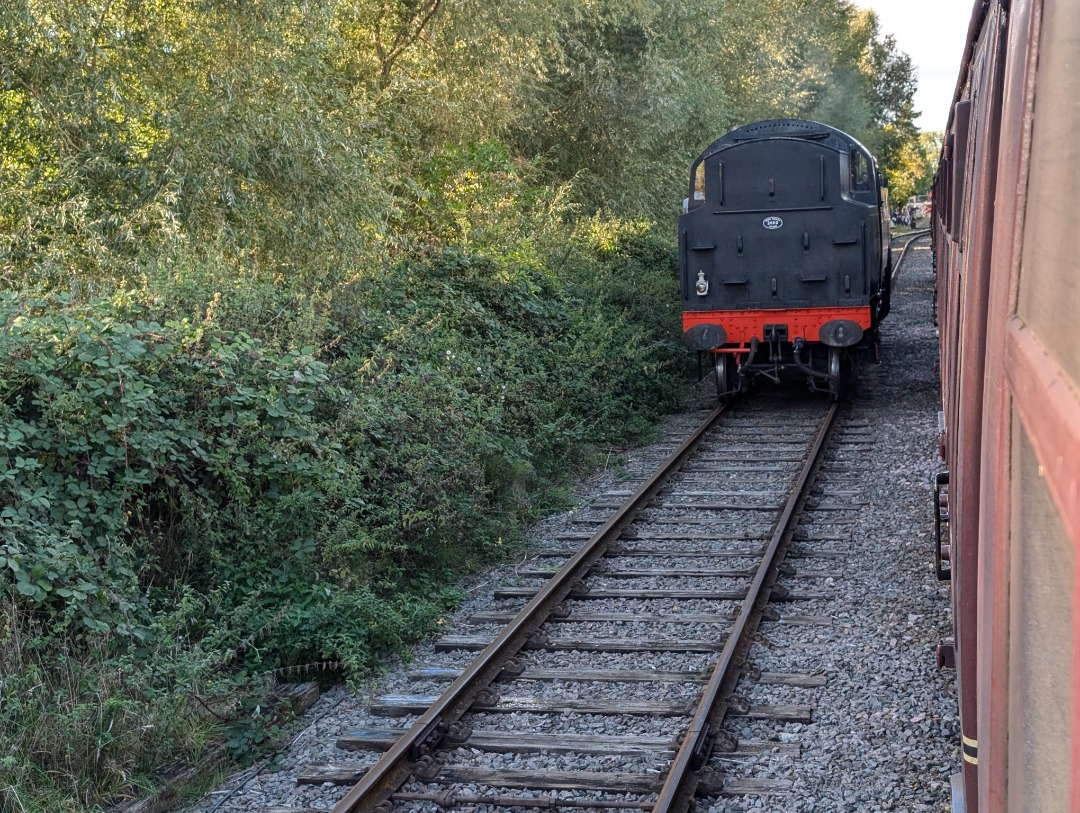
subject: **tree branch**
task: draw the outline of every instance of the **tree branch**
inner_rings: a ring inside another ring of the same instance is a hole
[[[375,33],[376,41],[376,49],[380,62],[379,85],[384,88],[388,82],[390,73],[396,60],[403,52],[417,41],[439,9],[443,0],[426,0],[424,9],[418,18],[415,14],[411,21],[407,21],[395,35],[388,51],[382,42],[381,31],[381,13],[377,21]],[[410,22],[416,23],[410,26]]]

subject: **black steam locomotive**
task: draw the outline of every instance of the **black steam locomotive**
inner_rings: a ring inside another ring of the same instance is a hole
[[[814,121],[787,119],[758,122],[735,129],[713,142],[692,164],[689,195],[678,223],[684,334],[691,348],[711,355],[715,365],[718,394],[723,398],[746,388],[754,376],[779,381],[783,369],[794,369],[805,375],[810,387],[838,397],[856,348],[876,348],[877,326],[889,309],[891,268],[887,198],[873,157],[858,141],[837,129]]]

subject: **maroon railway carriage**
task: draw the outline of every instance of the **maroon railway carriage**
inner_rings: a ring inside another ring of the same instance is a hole
[[[933,235],[937,275],[943,402],[942,452],[948,471],[941,481],[949,532],[937,566],[952,582],[955,636],[938,650],[942,661],[956,664],[963,729],[958,757],[964,769],[954,781],[954,811],[1080,811],[1080,600],[1077,547],[1080,543],[1080,229],[1076,192],[1080,185],[1080,3],[1075,0],[978,0],[975,5],[934,191]]]

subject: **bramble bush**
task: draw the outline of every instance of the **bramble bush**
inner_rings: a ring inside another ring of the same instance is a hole
[[[327,367],[306,352],[275,352],[258,340],[205,323],[151,321],[139,305],[101,301],[75,305],[58,296],[37,299],[8,294],[0,296],[3,397],[0,448],[7,461],[0,478],[2,563],[20,593],[51,618],[76,617],[86,630],[140,636],[140,605],[159,574],[175,574],[192,552],[184,533],[184,503],[238,507],[267,496],[271,505],[305,487],[320,470],[315,463],[329,441],[319,434],[317,420],[329,401]]]
[[[0,749],[23,757],[0,763],[0,777],[11,809],[79,809],[148,776],[165,757],[194,755],[236,709],[224,698],[253,690],[266,670],[331,659],[358,674],[434,627],[456,595],[455,580],[508,548],[523,520],[561,504],[559,494],[596,445],[625,440],[646,415],[674,402],[681,356],[669,322],[642,323],[631,290],[673,287],[675,276],[645,265],[657,260],[656,245],[636,227],[611,228],[601,239],[595,231],[565,244],[557,271],[536,250],[479,252],[457,247],[399,262],[381,274],[350,280],[320,309],[300,301],[284,324],[252,324],[242,287],[202,293],[189,277],[183,297],[131,290],[87,301],[53,293],[0,294],[0,585],[6,597],[0,644],[7,679],[0,690]],[[231,740],[257,742],[262,722],[241,716]],[[79,732],[60,747],[64,730]]]

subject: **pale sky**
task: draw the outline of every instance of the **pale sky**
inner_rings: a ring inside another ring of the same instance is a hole
[[[893,34],[899,50],[908,54],[917,70],[918,88],[915,97],[915,109],[923,114],[915,120],[918,127],[926,131],[945,129],[965,43],[968,24],[974,4],[973,0],[852,0],[855,5],[873,9],[878,15],[881,35]]]

